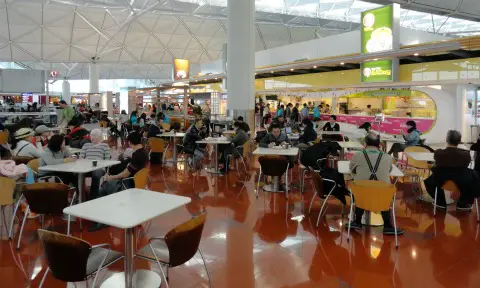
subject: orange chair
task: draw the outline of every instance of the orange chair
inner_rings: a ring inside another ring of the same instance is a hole
[[[393,225],[395,230],[395,238],[396,248],[398,248],[398,240],[395,213],[395,198],[396,188],[393,184],[372,180],[358,180],[350,182],[350,192],[352,197],[350,197],[351,204],[350,209],[350,219],[354,219],[354,206],[371,212],[378,213],[389,210],[391,206],[392,210]],[[348,235],[347,242],[350,238],[350,225],[348,228]]]
[[[122,179],[122,184],[125,190],[126,188],[127,190],[126,181],[129,180],[133,180],[135,185],[133,186],[137,189],[147,189],[147,188],[149,177],[150,170],[148,168],[144,168],[139,171],[132,177]]]
[[[460,191],[458,187],[454,182],[450,180],[449,180],[444,183],[444,184],[441,188],[441,189],[449,191],[455,194],[459,195]],[[434,217],[436,214],[437,202],[438,186],[435,190],[435,195],[433,204],[434,208]],[[480,216],[478,206],[478,198],[475,198],[475,206],[477,214],[477,222],[480,222]]]

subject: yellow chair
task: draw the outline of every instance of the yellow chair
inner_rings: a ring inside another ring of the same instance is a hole
[[[147,189],[148,182],[150,170],[148,168],[144,168],[139,171],[132,177],[122,179],[122,184],[124,188],[124,189],[128,189],[126,185],[126,181],[128,180],[132,180],[133,178],[134,184],[134,188],[139,189]]]
[[[10,152],[10,155],[14,155],[13,154],[8,143],[9,135],[8,131],[0,131],[0,145],[2,146]]]
[[[153,137],[148,139],[148,144],[150,148],[150,152],[157,153],[164,153],[165,151],[165,142],[163,139],[157,138],[153,138]]]
[[[5,226],[5,230],[8,229],[6,217],[5,212],[5,208],[11,205],[15,202],[14,201],[13,195],[15,190],[16,184],[15,180],[10,178],[4,177],[0,177],[0,187],[2,187],[2,189],[0,189],[0,204],[3,220],[3,225]],[[15,217],[12,214],[12,222]]]
[[[404,155],[406,155],[407,168],[403,171],[404,177],[410,177],[412,181],[412,186],[416,183],[419,185],[416,187],[420,187],[420,183],[424,177],[428,176],[431,166],[428,162],[416,160],[412,157],[408,156],[407,152],[414,152],[431,153],[431,151],[423,147],[419,146],[410,146],[404,149]]]
[[[30,160],[27,165],[34,173],[35,171],[35,174],[38,174],[40,163],[40,159],[32,159],[34,160]]]
[[[354,206],[374,213],[378,213],[389,210],[391,206],[392,210],[393,225],[395,230],[395,238],[396,248],[398,248],[398,240],[395,213],[395,196],[396,188],[393,184],[372,180],[359,180],[350,182],[350,191],[353,196],[350,200],[351,201],[350,212],[350,219],[354,219],[353,208]],[[347,242],[350,238],[350,225],[348,231],[348,235]]]
[[[162,124],[162,129],[165,131],[169,131],[171,127],[171,124],[167,124],[166,123]]]

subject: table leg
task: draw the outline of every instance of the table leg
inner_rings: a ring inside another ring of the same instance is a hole
[[[175,164],[176,167],[177,160],[176,145],[176,140],[175,142],[176,138],[174,137],[172,137],[173,147],[173,160]]]
[[[218,170],[218,144],[211,144],[214,146],[215,162],[215,167],[211,168],[208,169],[207,172],[213,174],[220,174],[220,172]]]
[[[345,148],[343,147],[341,147],[340,155],[340,159],[344,160],[345,158]]]
[[[125,229],[125,252],[124,250],[125,256],[124,266],[125,276],[125,285],[127,288],[131,288],[133,287],[134,279],[133,280],[134,274],[134,261],[135,239],[135,228],[136,227],[132,228]]]
[[[80,173],[79,175],[78,173],[78,184],[77,182],[78,188],[78,202],[81,203],[83,202],[83,191],[85,180],[85,175]],[[81,231],[83,228],[82,221],[79,217],[78,219],[80,228]]]

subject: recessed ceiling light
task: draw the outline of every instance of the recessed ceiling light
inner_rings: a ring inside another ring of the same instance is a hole
[[[413,56],[418,56],[420,54],[418,53],[414,53]]]
[[[379,60],[377,59],[379,58],[376,58],[372,60],[376,61]]]
[[[313,66],[314,69],[318,68],[316,67],[318,66]]]
[[[340,65],[344,65],[346,63],[342,62],[341,61]]]
[[[290,69],[290,71],[294,71],[294,69]]]
[[[218,78],[215,78],[216,81]]]
[[[345,72],[340,73],[343,75],[344,73]]]
[[[271,71],[272,75],[274,72],[275,71]]]

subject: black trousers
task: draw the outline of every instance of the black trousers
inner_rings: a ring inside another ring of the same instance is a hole
[[[407,146],[406,144],[398,143],[394,143],[391,148],[389,152],[388,153],[390,156],[393,152],[394,158],[398,159],[398,153],[403,152],[404,150]]]
[[[391,215],[390,210],[386,211],[382,211],[381,214],[384,224],[384,228],[393,228],[393,226],[391,224]],[[357,207],[355,207],[355,221],[357,224],[361,224],[361,221],[364,214],[365,210]]]

